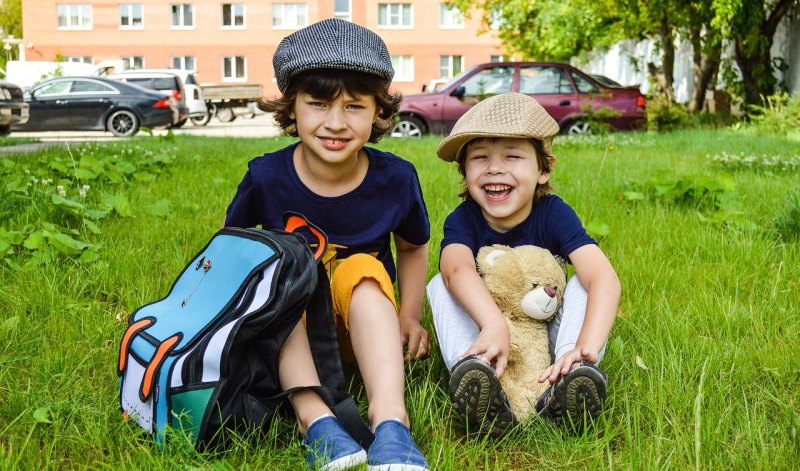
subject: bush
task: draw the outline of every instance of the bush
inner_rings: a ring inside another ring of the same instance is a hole
[[[760,131],[784,135],[797,131],[800,127],[800,94],[790,95],[784,92],[780,92],[766,98],[764,106],[751,106],[751,120],[748,126]]]

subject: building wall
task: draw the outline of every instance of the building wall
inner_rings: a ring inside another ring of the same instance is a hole
[[[272,6],[278,2],[243,0],[235,3],[245,4],[245,27],[241,29],[223,29],[222,21],[222,2],[218,0],[186,1],[194,6],[194,28],[177,30],[170,27],[170,3],[157,0],[142,0],[134,2],[143,5],[143,30],[126,30],[119,27],[119,2],[82,0],[83,4],[92,6],[92,26],[86,30],[59,30],[56,11],[58,3],[66,4],[67,0],[23,0],[23,40],[27,47],[26,60],[54,60],[57,54],[65,56],[91,56],[94,63],[108,59],[118,59],[124,56],[144,56],[146,68],[168,68],[171,56],[194,56],[198,79],[204,83],[223,83],[222,62],[224,56],[246,56],[246,83],[261,83],[266,96],[278,94],[274,80],[271,59],[279,41],[294,30],[273,28]],[[441,29],[440,24],[440,2],[428,0],[404,0],[413,7],[412,27],[407,29],[388,29],[378,25],[379,2],[375,0],[351,0],[352,21],[376,32],[386,41],[391,55],[412,55],[414,66],[413,78],[409,81],[395,81],[392,88],[405,94],[419,92],[431,79],[440,78],[440,55],[462,55],[464,68],[490,60],[490,56],[504,54],[500,42],[493,33],[477,34],[480,29],[478,15],[466,20],[464,29]],[[307,25],[334,15],[333,1],[306,1]],[[286,0],[286,3],[304,3],[300,0]],[[81,0],[69,0],[70,5]]]

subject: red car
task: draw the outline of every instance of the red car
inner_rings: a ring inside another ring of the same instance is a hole
[[[398,113],[399,119],[394,126],[391,135],[397,137],[417,137],[427,134],[448,134],[456,122],[469,108],[482,99],[489,96],[513,91],[532,95],[551,114],[565,134],[577,134],[589,132],[591,127],[590,120],[586,120],[586,110],[589,105],[594,111],[607,106],[617,111],[620,115],[606,120],[613,128],[624,130],[635,129],[645,122],[644,109],[645,101],[637,86],[625,87],[604,85],[589,75],[567,64],[544,62],[502,62],[479,64],[458,75],[440,90],[432,93],[405,96]]]

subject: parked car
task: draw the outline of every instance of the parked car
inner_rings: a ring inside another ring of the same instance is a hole
[[[11,126],[15,124],[23,124],[29,120],[29,105],[24,102],[23,92],[17,85],[4,81],[0,81],[0,136],[4,136],[9,134],[11,130]]]
[[[616,81],[606,76],[598,74],[591,74],[591,77],[601,84],[610,87],[624,87],[623,85]]]
[[[26,123],[13,125],[13,129],[21,131],[107,130],[118,136],[132,136],[143,126],[154,128],[170,126],[177,118],[178,112],[172,105],[169,98],[160,93],[131,84],[97,77],[60,77],[43,82],[25,93],[25,100],[29,107],[29,118]]]
[[[167,69],[134,69],[116,72],[107,76],[108,78],[135,84],[159,92],[170,97],[174,106],[179,112],[179,117],[173,126],[178,127],[183,126],[192,114],[192,108],[188,105],[194,106],[198,111],[194,112],[198,115],[205,115],[205,102],[201,98],[200,105],[194,97],[201,96],[202,92],[196,84],[190,86],[186,85],[180,75],[179,70]],[[198,110],[202,105],[202,111]],[[191,86],[191,93],[188,92]]]
[[[618,129],[635,129],[645,121],[644,110],[645,101],[638,89],[610,87],[603,85],[589,75],[567,64],[546,62],[502,62],[478,64],[454,78],[439,91],[404,97],[391,135],[397,137],[417,137],[427,134],[448,134],[458,119],[472,106],[482,99],[492,95],[513,91],[531,95],[545,108],[558,123],[563,133],[584,133],[592,130],[586,111],[589,106],[594,110],[608,106],[618,112],[620,116],[608,119],[609,124]]]

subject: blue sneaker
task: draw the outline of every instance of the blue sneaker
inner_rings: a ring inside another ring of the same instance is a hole
[[[338,471],[364,464],[367,460],[367,455],[365,451],[345,430],[337,418],[329,416],[313,422],[309,428],[304,442],[309,449],[307,456],[307,463],[311,469],[322,471]]]
[[[580,430],[586,423],[594,421],[600,414],[607,392],[607,375],[592,363],[582,361],[572,366],[568,374],[559,378],[554,385],[548,388],[538,400],[535,407],[540,416],[548,418],[559,424],[564,424],[576,430]]]
[[[404,424],[397,420],[385,420],[376,427],[374,434],[375,438],[369,448],[368,459],[368,471],[429,471],[428,465],[424,457],[414,442],[409,430]]]

